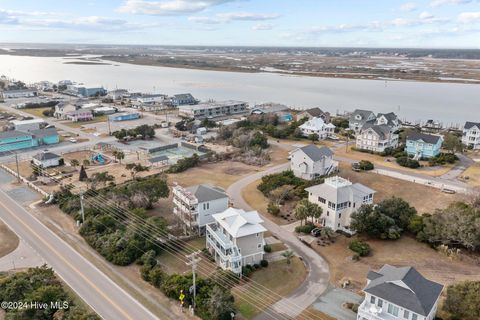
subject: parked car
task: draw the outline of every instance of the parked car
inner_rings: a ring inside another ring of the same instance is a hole
[[[73,143],[77,143],[77,140],[73,138],[71,138],[70,137],[69,142]]]
[[[352,166],[352,170],[357,172],[361,171],[360,167],[360,163],[358,162],[354,162],[356,163],[352,163],[351,168]]]
[[[316,237],[320,236],[321,232],[321,229],[319,228],[315,228],[311,231],[311,235],[315,237]]]

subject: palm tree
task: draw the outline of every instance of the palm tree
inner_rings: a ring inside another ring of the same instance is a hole
[[[286,262],[288,266],[289,265],[291,264],[291,260],[294,256],[293,252],[290,250],[286,250],[288,251],[284,251],[281,255],[286,258]]]
[[[78,160],[76,159],[72,159],[70,162],[70,164],[71,166],[76,167],[80,164]]]
[[[116,151],[116,159],[118,159],[120,164],[121,164],[121,162],[125,157],[125,153],[122,151]]]
[[[90,161],[88,159],[84,159],[83,161],[83,165],[84,167],[88,167],[90,165]]]
[[[314,222],[314,218],[318,220],[321,216],[323,212],[323,210],[321,207],[314,203],[309,202],[309,206],[308,207],[309,211],[309,215],[312,219],[312,223]]]
[[[303,225],[303,221],[306,220],[309,215],[308,208],[309,201],[306,199],[301,199],[297,204],[294,210],[294,212],[295,218],[296,218],[301,221],[301,225]]]

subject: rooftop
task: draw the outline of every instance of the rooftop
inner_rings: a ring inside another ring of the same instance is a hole
[[[240,209],[233,208],[229,208],[221,213],[212,215],[215,220],[231,235],[237,238],[268,231],[260,224],[264,222],[256,211],[245,212],[244,210]]]
[[[215,186],[211,186],[203,184],[199,184],[201,185],[197,185],[190,187],[186,188],[186,190],[192,193],[197,199],[199,203],[211,201],[225,198],[229,198],[228,197],[224,190],[220,188]]]
[[[413,132],[409,134],[406,139],[408,140],[415,141],[422,141],[431,144],[437,144],[439,140],[443,139],[441,137],[441,136],[436,135],[432,135],[419,132]]]
[[[319,148],[312,144],[310,144],[295,150],[292,153],[296,152],[298,150],[302,150],[309,158],[315,162],[320,160],[324,158],[325,157],[329,157],[333,156],[333,152],[327,147],[323,147]]]
[[[396,267],[388,265],[384,265],[379,271],[370,271],[367,276],[367,279],[370,280],[369,284],[365,287],[364,291],[400,306],[423,316],[427,316],[433,308],[443,289],[443,285],[437,283],[424,278],[414,267]]]
[[[41,161],[49,160],[54,159],[60,158],[60,156],[56,154],[49,152],[42,152],[33,156],[33,158],[34,158]]]

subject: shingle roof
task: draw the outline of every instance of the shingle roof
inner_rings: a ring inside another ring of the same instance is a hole
[[[475,126],[480,129],[480,122],[466,122],[465,126],[464,127],[465,129],[469,129]]]
[[[426,134],[419,132],[413,132],[409,134],[406,139],[409,140],[413,141],[417,141],[421,140],[427,143],[432,144],[437,144],[438,142],[441,138],[440,136]]]
[[[303,111],[309,114],[313,117],[319,117],[323,115],[324,114],[325,114],[321,109],[317,107],[318,108],[313,108],[305,110]]]
[[[399,268],[388,265],[384,265],[378,272],[369,273],[368,278],[370,282],[364,290],[366,292],[426,317],[430,312],[435,304],[443,289],[443,285],[437,283],[424,278],[414,267],[401,267]]]
[[[229,197],[224,193],[226,192],[218,187],[215,187],[202,184],[201,184],[199,185],[198,185],[186,188],[188,191],[195,195],[199,203],[204,202],[216,200]]]
[[[359,121],[359,120],[356,119],[356,116],[359,115],[361,116],[361,120],[360,121],[364,121],[363,122],[367,120],[369,116],[374,115],[374,113],[373,112],[368,110],[356,109],[350,116],[350,121]]]
[[[329,148],[325,147],[319,148],[312,144],[310,144],[300,148],[309,158],[315,162],[320,160],[325,157],[329,157],[333,156],[333,153]]]
[[[56,154],[49,152],[41,152],[43,153],[39,153],[33,156],[33,158],[38,159],[36,160],[42,161],[54,159],[60,158],[60,156]]]
[[[377,133],[382,139],[385,139],[388,135],[390,132],[391,128],[387,125],[375,125],[372,123],[366,123],[362,128],[362,132],[365,130],[371,129]]]

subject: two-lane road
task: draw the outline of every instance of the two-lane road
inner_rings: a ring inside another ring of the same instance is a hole
[[[44,225],[40,221],[9,197],[4,191],[0,190],[0,218],[21,238],[29,244],[82,299],[103,319],[120,320],[124,319],[135,320],[148,320],[159,319],[157,317],[116,284],[103,273]],[[163,320],[169,316],[162,316]]]

